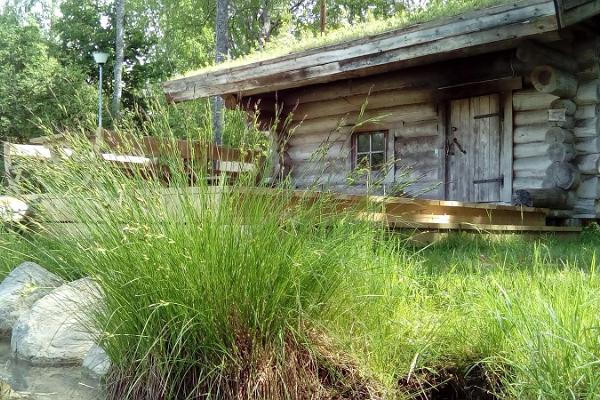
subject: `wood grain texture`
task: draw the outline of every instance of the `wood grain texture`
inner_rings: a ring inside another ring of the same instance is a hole
[[[448,157],[448,195],[451,200],[482,202],[496,202],[501,201],[501,190],[502,184],[498,182],[476,182],[482,180],[498,178],[502,175],[501,166],[501,159],[500,102],[500,95],[488,95],[452,101],[450,105],[450,123],[449,142],[454,143]]]

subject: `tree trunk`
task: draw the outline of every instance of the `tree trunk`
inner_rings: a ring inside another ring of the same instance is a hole
[[[228,10],[229,0],[217,0],[217,6],[215,30],[216,34],[216,51],[215,60],[217,64],[223,62],[226,58],[228,51]],[[221,96],[214,96],[212,99],[212,116],[214,141],[216,145],[221,145],[223,141],[224,111],[224,102]]]
[[[270,39],[271,27],[271,18],[269,6],[269,0],[262,0],[261,10],[260,15],[261,28],[259,40],[259,46],[262,50]]]
[[[113,119],[118,120],[120,115],[120,111],[122,92],[122,74],[124,59],[124,14],[125,0],[115,0],[115,28],[116,32],[115,43],[115,55],[114,78],[114,88],[112,106]]]
[[[326,0],[320,0],[320,26],[321,34],[324,34],[326,30],[327,24],[327,7]]]

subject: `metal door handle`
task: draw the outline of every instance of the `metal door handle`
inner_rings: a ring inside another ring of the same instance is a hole
[[[463,154],[466,154],[467,153],[466,150],[465,151],[459,142],[458,141],[456,137],[455,139],[454,137],[453,142]]]

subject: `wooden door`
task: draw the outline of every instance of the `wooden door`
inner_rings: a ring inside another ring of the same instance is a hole
[[[481,96],[451,101],[450,105],[446,152],[447,158],[447,174],[446,187],[448,200],[471,202],[500,202],[504,180],[501,167],[501,122],[500,97],[497,93],[491,95]]]

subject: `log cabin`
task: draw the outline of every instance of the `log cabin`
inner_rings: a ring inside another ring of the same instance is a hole
[[[559,215],[571,218],[592,219],[600,218],[600,0],[527,0],[508,3],[366,37],[260,61],[207,70],[166,82],[162,87],[169,101],[180,102],[211,96],[223,96],[228,107],[241,107],[250,112],[259,110],[261,123],[272,126],[275,119],[288,122],[271,131],[277,164],[276,177],[289,178],[297,188],[317,187],[343,193],[372,193],[473,203],[512,204],[551,208]]]

